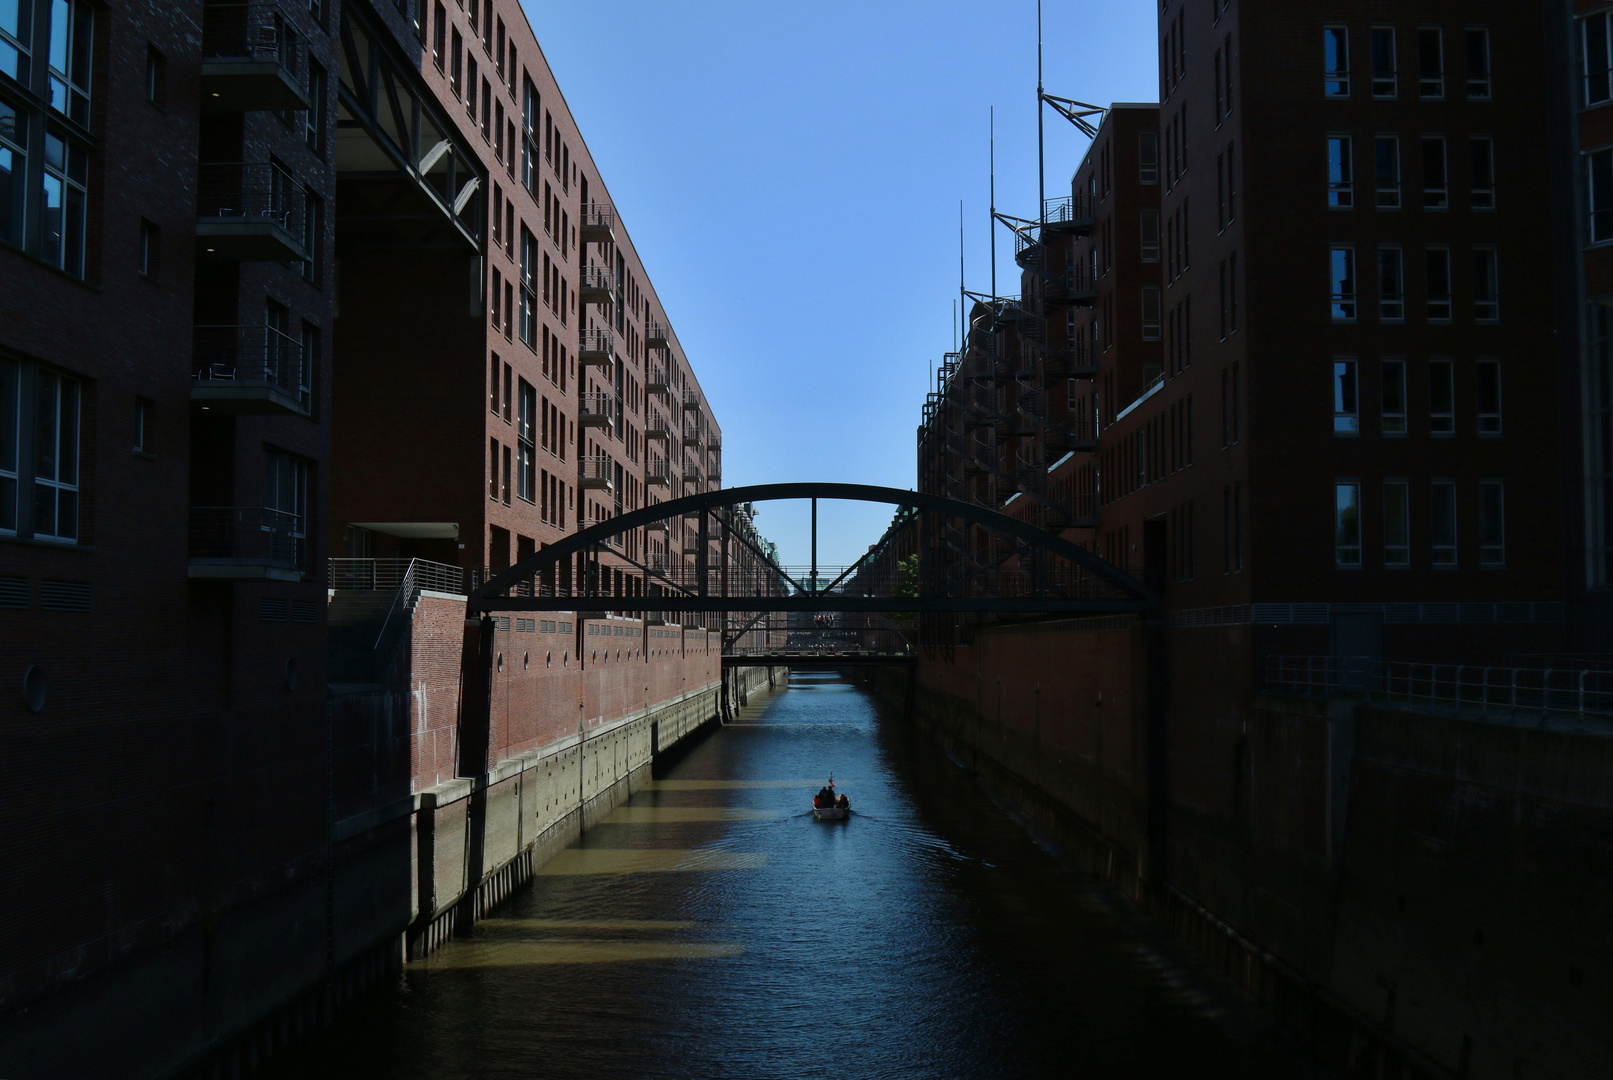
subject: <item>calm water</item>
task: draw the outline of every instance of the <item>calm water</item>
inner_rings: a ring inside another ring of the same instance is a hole
[[[1104,889],[1060,863],[968,783],[964,773],[892,722],[881,724],[868,694],[831,673],[796,675],[787,691],[702,741],[463,940],[452,942],[287,1065],[287,1075],[331,1078],[638,1077],[1289,1077],[1310,1075],[1254,1010],[1177,948],[1108,903]],[[845,823],[815,823],[803,810],[829,771],[855,811]]]

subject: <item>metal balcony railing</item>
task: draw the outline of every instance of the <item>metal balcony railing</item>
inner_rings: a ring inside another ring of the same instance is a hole
[[[202,58],[244,58],[275,61],[294,74],[300,72],[299,50],[295,34],[289,31],[280,5],[273,3],[207,3],[203,4]]]
[[[646,422],[645,433],[645,438],[663,441],[669,440],[671,433],[671,427],[662,417],[653,416]]]
[[[651,320],[647,320],[645,326],[646,341],[650,348],[664,348],[668,346],[670,341],[668,328],[666,324]]]
[[[198,166],[197,219],[275,224],[292,238],[300,241],[303,215],[302,199],[297,196],[298,190],[289,174],[273,162],[246,162],[242,163],[205,163]]]
[[[706,445],[708,450],[720,452],[722,448],[722,441],[720,433],[710,430],[707,434]]]
[[[584,303],[607,302],[614,298],[616,286],[614,274],[608,267],[597,264],[590,264],[583,267],[580,279],[580,293]]]
[[[1081,221],[1089,221],[1093,219],[1094,203],[1093,196],[1088,193],[1082,193],[1046,199],[1043,202],[1043,211],[1041,220],[1045,224],[1060,224]]]
[[[300,569],[303,564],[305,538],[302,519],[298,515],[261,507],[192,507],[189,512],[188,535],[188,554],[191,559],[226,563],[230,562],[290,570]]]
[[[660,365],[649,365],[646,369],[646,389],[648,393],[658,395],[667,393],[669,389],[668,374],[666,368]]]
[[[700,397],[697,391],[691,390],[685,390],[683,394],[682,403],[685,411],[698,411],[700,408]]]
[[[613,242],[616,219],[613,206],[608,203],[595,201],[583,204],[580,210],[579,226],[581,230],[583,242]]]
[[[690,446],[697,447],[701,445],[702,439],[702,435],[699,428],[691,426],[685,426],[683,430],[683,442],[685,446]]]
[[[615,400],[613,395],[600,392],[592,392],[579,395],[578,423],[583,426],[609,426],[614,422],[615,408]]]
[[[583,486],[596,487],[612,487],[614,483],[614,461],[609,455],[590,455],[579,458],[579,481]]]
[[[720,481],[722,477],[722,468],[720,460],[710,463],[707,474],[707,480],[714,482]]]
[[[262,324],[241,326],[201,325],[193,327],[192,380],[197,383],[226,381],[237,386],[268,386],[295,400],[304,412],[309,408],[311,397],[309,366],[299,339]]]
[[[1519,713],[1568,714],[1583,718],[1613,718],[1613,672],[1574,665],[1561,668],[1535,668],[1377,661],[1364,657],[1306,656],[1268,656],[1265,665],[1265,688],[1268,693],[1360,697],[1370,702],[1407,707],[1445,707],[1510,716]]]
[[[327,560],[328,588],[340,591],[386,591],[398,589],[407,580],[413,580],[418,588],[458,594],[464,594],[465,573],[460,567],[421,559],[332,558]]]
[[[614,363],[615,335],[609,328],[584,328],[579,331],[579,355],[583,363]]]
[[[683,473],[684,482],[687,483],[699,484],[703,482],[702,470],[696,464],[685,462]]]
[[[660,486],[664,487],[670,485],[670,468],[665,461],[657,459],[650,462],[646,469],[645,478],[647,484],[653,486]]]

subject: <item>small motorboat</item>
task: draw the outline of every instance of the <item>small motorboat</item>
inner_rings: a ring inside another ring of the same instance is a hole
[[[842,820],[848,817],[850,812],[849,799],[843,794],[836,796],[832,775],[828,784],[812,799],[812,813],[814,820]]]

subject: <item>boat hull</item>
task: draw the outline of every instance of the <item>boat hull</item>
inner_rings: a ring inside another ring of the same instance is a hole
[[[833,807],[814,807],[812,813],[815,820],[841,820],[849,816],[849,808]]]

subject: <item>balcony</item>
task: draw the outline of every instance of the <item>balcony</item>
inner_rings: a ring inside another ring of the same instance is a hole
[[[246,163],[209,163],[198,166],[198,181],[196,243],[203,258],[218,261],[302,261],[309,257],[302,244],[303,224],[303,202],[291,177],[271,162]]]
[[[305,543],[303,523],[298,515],[259,507],[191,507],[189,515],[188,555],[188,577],[192,579],[301,581]]]
[[[683,475],[684,483],[699,485],[705,481],[700,467],[691,461],[684,464]]]
[[[1091,307],[1096,297],[1096,287],[1091,278],[1090,266],[1078,265],[1065,273],[1048,279],[1044,285],[1043,296],[1045,306],[1062,305],[1076,307]]]
[[[581,242],[585,244],[590,243],[615,244],[614,232],[616,221],[613,208],[610,204],[601,202],[590,202],[581,207],[580,220]]]
[[[584,489],[614,491],[614,462],[609,455],[592,455],[579,458],[579,485]]]
[[[668,441],[670,437],[670,427],[662,417],[652,416],[647,422],[644,434],[647,440]]]
[[[718,452],[722,451],[722,440],[719,432],[713,430],[707,432],[706,447],[709,451]]]
[[[656,349],[668,348],[670,343],[668,327],[664,324],[653,321],[647,321],[645,327],[646,344],[649,348]]]
[[[614,424],[614,396],[604,393],[595,392],[580,395],[579,403],[578,424],[584,428],[594,427],[609,428]]]
[[[311,376],[300,340],[262,324],[245,326],[205,325],[193,327],[191,402],[206,410],[239,415],[308,415],[311,403]]]
[[[660,459],[649,463],[646,470],[645,481],[648,486],[666,488],[670,486],[670,470],[668,464]]]
[[[607,267],[594,264],[583,267],[579,290],[579,299],[582,304],[614,304],[616,300],[616,284],[613,273]]]
[[[702,436],[700,431],[697,427],[685,426],[682,439],[684,447],[699,447],[702,442]]]
[[[663,395],[668,393],[670,389],[669,378],[666,368],[659,365],[649,365],[646,370],[646,391],[653,395]]]
[[[203,7],[201,82],[203,112],[237,112],[253,110],[304,110],[311,106],[303,86],[301,57],[295,34],[289,31],[279,6],[272,3],[206,3]]]
[[[697,412],[701,409],[700,397],[697,391],[690,390],[684,391],[682,402],[685,412]]]
[[[715,483],[721,481],[722,477],[722,468],[720,459],[710,462],[707,477],[708,480]]]
[[[610,368],[614,367],[615,359],[614,350],[615,344],[614,333],[608,328],[581,329],[579,340],[579,360],[584,366],[593,365]]]

